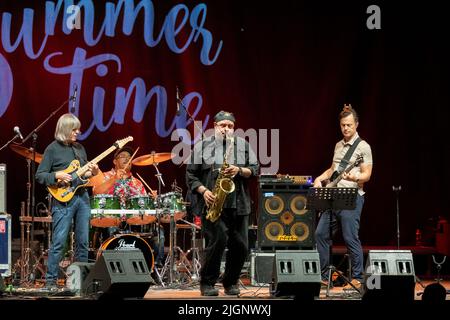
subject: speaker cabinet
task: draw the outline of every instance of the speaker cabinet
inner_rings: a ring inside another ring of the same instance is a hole
[[[2,295],[6,287],[5,288],[5,284],[2,276],[0,273],[0,296]]]
[[[311,249],[314,247],[314,211],[307,209],[307,195],[309,187],[304,185],[284,184],[271,184],[261,183],[259,191],[258,239],[258,249],[262,251],[288,250]]]
[[[252,252],[250,255],[250,268],[251,284],[254,286],[264,286],[269,285],[272,281],[273,268],[273,264],[275,253],[263,252]]]
[[[6,182],[7,184],[6,177],[6,172],[7,174],[6,168],[6,164],[1,164],[0,162],[0,213],[6,213],[7,211],[6,198],[7,200],[6,191]]]
[[[412,254],[410,250],[370,250],[367,258],[365,278],[363,289],[363,300],[381,300],[392,299],[392,301],[414,301],[415,279],[415,273]]]
[[[297,299],[303,299],[312,300],[319,297],[321,282],[321,272],[319,255],[316,250],[285,250],[281,251],[276,251],[274,259],[273,270],[273,281],[271,291],[273,296],[279,297],[284,296],[293,296]]]
[[[78,295],[84,295],[85,290],[88,288],[84,287],[85,280],[92,269],[96,263],[78,262],[74,262],[68,267],[66,271],[67,277],[66,285],[70,290],[74,292]]]
[[[11,215],[7,214],[0,214],[0,273],[3,277],[7,277],[11,275],[12,267],[12,255],[11,246],[12,242],[11,237]]]
[[[83,284],[86,294],[99,293],[108,294],[109,296],[122,297],[144,297],[153,281],[142,251],[138,250],[105,250],[96,262]]]

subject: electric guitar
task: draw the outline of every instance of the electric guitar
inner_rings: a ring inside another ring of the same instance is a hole
[[[73,179],[69,182],[64,182],[58,179],[56,185],[48,186],[47,188],[50,194],[57,200],[61,202],[66,202],[70,201],[73,197],[78,188],[88,185],[90,179],[82,179],[83,175],[89,170],[87,164],[80,168],[80,162],[77,160],[73,160],[67,168],[62,171],[71,175]],[[121,148],[126,144],[131,141],[133,141],[133,137],[129,135],[129,137],[116,141],[112,146],[89,162],[96,164],[112,152],[117,149]]]
[[[355,161],[354,163],[353,163],[345,169],[345,170],[335,177],[334,178],[336,171],[333,174],[329,181],[327,183],[327,180],[323,181],[326,185],[325,186],[326,188],[335,187],[336,187],[338,183],[342,180],[344,173],[349,173],[352,169],[360,164],[363,160],[363,156],[359,156]]]

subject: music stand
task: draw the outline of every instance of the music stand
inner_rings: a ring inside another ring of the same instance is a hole
[[[308,208],[318,211],[349,210],[352,210],[356,208],[357,188],[350,188],[331,187],[327,188],[310,188],[307,197]],[[329,297],[329,292],[332,280],[333,271],[335,272],[344,279],[345,283],[347,283],[355,289],[359,294],[361,291],[353,285],[349,279],[342,274],[332,263],[332,246],[330,243],[329,250],[329,259],[328,272],[328,280],[326,296]],[[329,231],[330,241],[332,241],[332,212],[329,212]]]

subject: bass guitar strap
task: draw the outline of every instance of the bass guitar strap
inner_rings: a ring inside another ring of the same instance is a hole
[[[350,161],[349,161],[355,150],[357,146],[362,140],[359,136],[347,151],[345,155],[341,161],[337,169],[333,173],[330,179],[330,181],[334,181],[336,178],[338,176],[343,172],[348,165]]]

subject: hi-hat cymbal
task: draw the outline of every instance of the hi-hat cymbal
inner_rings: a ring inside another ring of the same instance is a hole
[[[32,148],[26,148],[18,145],[10,144],[10,148],[15,152],[25,157],[25,158],[33,160],[33,153]],[[36,152],[35,153],[35,160],[37,163],[41,163],[43,155]]]
[[[135,158],[132,162],[133,165],[142,166],[151,165],[169,160],[175,157],[175,154],[171,153],[152,153]]]

